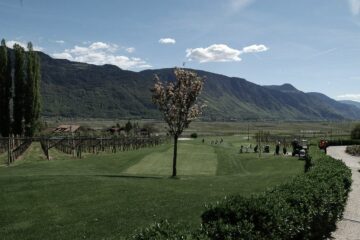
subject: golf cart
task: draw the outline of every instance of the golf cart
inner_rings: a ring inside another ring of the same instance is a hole
[[[300,143],[297,139],[293,139],[295,140],[291,142],[293,148],[292,155],[293,156],[298,155],[299,157],[299,159],[304,159],[306,157],[308,150],[308,145],[307,140],[302,140]]]

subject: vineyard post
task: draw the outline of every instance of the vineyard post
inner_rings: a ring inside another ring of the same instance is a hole
[[[47,138],[46,141],[47,145],[46,146],[46,154],[47,160],[50,160],[49,151],[49,138]]]
[[[262,148],[261,147],[262,135],[262,131],[259,131],[259,158],[261,158],[261,154]]]
[[[13,149],[14,149],[16,145],[15,140],[15,136],[13,135],[11,136],[10,149],[10,160],[12,164],[15,160],[14,154],[13,153]]]
[[[8,145],[7,143],[8,149],[8,165],[10,165],[11,161],[11,145],[10,147],[11,142],[10,135],[8,138]]]
[[[75,143],[75,139],[74,132],[73,133],[71,128],[72,128],[70,125],[70,129],[72,137],[72,149],[73,157],[77,156],[76,155]]]
[[[247,134],[248,132],[247,136],[248,134],[247,138],[247,141],[249,141],[249,124],[248,122],[248,126],[247,131],[248,129]]]

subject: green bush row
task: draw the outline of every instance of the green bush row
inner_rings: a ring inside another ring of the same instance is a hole
[[[346,148],[346,152],[352,155],[356,156],[360,156],[360,145],[352,145],[354,146],[349,146]]]
[[[238,239],[327,239],[336,228],[336,221],[340,219],[344,210],[347,198],[351,185],[351,171],[344,163],[327,156],[316,153],[312,156],[313,161],[310,170],[306,173],[298,176],[289,182],[259,194],[247,198],[240,196],[234,196],[226,198],[216,204],[208,206],[206,211],[202,215],[202,224],[197,232],[188,232],[177,225],[172,225],[167,222],[158,223],[136,233],[132,238],[137,240],[154,239],[215,239],[219,240]]]
[[[355,145],[360,145],[360,139],[340,139],[336,140],[329,140],[328,142],[328,146],[338,146]]]
[[[360,124],[357,124],[352,130],[350,135],[351,139],[356,139],[360,140]]]

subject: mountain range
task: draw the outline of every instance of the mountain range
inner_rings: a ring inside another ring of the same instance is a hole
[[[152,103],[150,89],[154,83],[153,79],[156,73],[163,81],[174,81],[173,69],[146,70],[138,72],[124,70],[112,65],[105,65],[101,66],[58,59],[54,59],[39,51],[42,77],[41,90],[43,101],[43,117],[98,118],[161,118],[160,113]],[[206,78],[204,89],[199,100],[206,103],[207,107],[204,112],[202,119],[207,120],[329,120],[360,119],[360,108],[349,104],[336,101],[320,93],[311,92],[307,93],[301,91],[289,84],[265,86],[258,85],[241,78],[233,77],[198,70],[194,70],[198,75]]]
[[[339,102],[347,104],[358,107],[360,110],[360,102],[356,101],[348,100],[343,100],[339,101]]]

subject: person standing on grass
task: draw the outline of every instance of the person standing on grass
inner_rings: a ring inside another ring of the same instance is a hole
[[[278,155],[279,155],[280,147],[280,143],[279,141],[276,145],[275,154]]]

